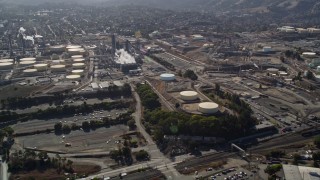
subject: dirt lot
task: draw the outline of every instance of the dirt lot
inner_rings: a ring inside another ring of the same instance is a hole
[[[15,85],[7,85],[9,86],[4,86],[0,87],[0,99],[7,99],[9,97],[25,97],[30,95],[30,93],[36,90],[41,89],[41,86],[33,86],[25,85],[27,86]]]

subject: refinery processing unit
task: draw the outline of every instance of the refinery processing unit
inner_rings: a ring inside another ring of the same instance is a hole
[[[186,1],[172,0],[155,1],[143,0],[114,0],[70,1],[28,0],[0,1],[0,180],[63,179],[103,180],[108,179],[156,180],[257,180],[280,179],[294,180],[319,179],[320,151],[320,10],[318,0],[279,0],[257,1],[233,0],[190,0]]]

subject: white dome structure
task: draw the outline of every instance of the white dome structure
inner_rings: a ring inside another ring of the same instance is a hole
[[[219,108],[219,105],[213,102],[202,102],[204,103],[200,103],[198,107],[198,111],[204,114],[213,114],[217,112],[218,112]]]
[[[71,56],[72,59],[76,59],[83,58],[83,55],[75,55]]]
[[[65,65],[58,64],[60,65],[55,65],[51,66],[51,70],[52,72],[56,72],[65,71],[66,69],[65,70]]]
[[[11,62],[1,62],[0,65],[0,70],[9,70],[13,68],[13,63]]]
[[[161,74],[160,77],[161,80],[166,81],[171,81],[175,80],[175,76],[176,75],[172,74],[164,73],[166,74]]]
[[[181,92],[180,93],[180,98],[185,101],[192,101],[197,99],[198,97],[198,93],[194,91],[183,91]]]
[[[24,58],[20,59],[21,63],[23,61],[35,61],[36,59],[37,58],[30,57],[28,58]]]
[[[9,63],[7,62],[13,63],[15,61],[12,59],[0,59],[0,63]]]
[[[74,61],[72,62],[81,63],[79,62],[84,62],[86,60],[83,58],[77,58],[72,60]]]
[[[82,75],[84,74],[84,70],[82,69],[75,69],[77,70],[72,70],[72,74],[81,75]]]
[[[46,64],[35,64],[34,67],[36,70],[41,71],[45,71],[46,70],[48,65]]]
[[[71,65],[73,66],[71,67],[76,68],[84,68],[85,67],[85,63],[75,63]]]
[[[27,75],[32,75],[38,72],[37,69],[26,69],[22,71],[24,72],[23,73]]]
[[[65,79],[72,80],[80,80],[81,76],[79,75],[69,75],[65,77],[67,78]]]
[[[308,58],[312,58],[316,57],[316,53],[312,52],[304,52],[303,51],[302,56]]]
[[[68,53],[72,55],[80,55],[78,54],[82,55],[86,52],[85,51],[83,48],[75,48],[71,49],[68,49]]]
[[[20,67],[24,67],[33,65],[37,62],[35,61],[22,61],[19,63]]]
[[[268,68],[267,71],[271,73],[278,73],[279,69],[275,68]]]

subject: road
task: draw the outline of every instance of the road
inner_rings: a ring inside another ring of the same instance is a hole
[[[0,174],[1,180],[8,180],[8,176],[9,178],[8,173],[8,167],[7,163],[1,161]],[[2,160],[2,157],[1,158]]]
[[[180,176],[179,172],[173,167],[181,161],[175,162],[173,162],[161,153],[156,144],[153,140],[151,136],[146,132],[143,126],[141,121],[142,109],[141,100],[139,96],[135,90],[134,89],[133,85],[131,85],[132,90],[134,97],[136,101],[136,112],[133,114],[137,128],[137,129],[145,139],[146,140],[148,145],[147,144],[146,150],[150,155],[151,156],[151,160],[147,162],[140,164],[135,165],[114,170],[110,171],[103,172],[103,171],[98,174],[87,177],[86,179],[90,179],[94,177],[109,177],[118,176],[120,172],[121,173],[128,172],[140,169],[146,167],[151,167],[155,168],[159,170],[169,179],[190,179],[190,177],[183,177],[181,174]]]

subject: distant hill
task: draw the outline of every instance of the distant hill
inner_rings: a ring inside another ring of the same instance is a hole
[[[14,3],[18,4],[35,5],[46,2],[57,3],[61,2],[68,3],[77,3],[104,6],[136,5],[175,10],[207,11],[222,12],[230,11],[231,12],[248,12],[267,13],[274,12],[272,13],[297,14],[303,15],[312,14],[320,14],[320,0],[53,0],[55,1],[49,0],[0,0],[0,2]]]

